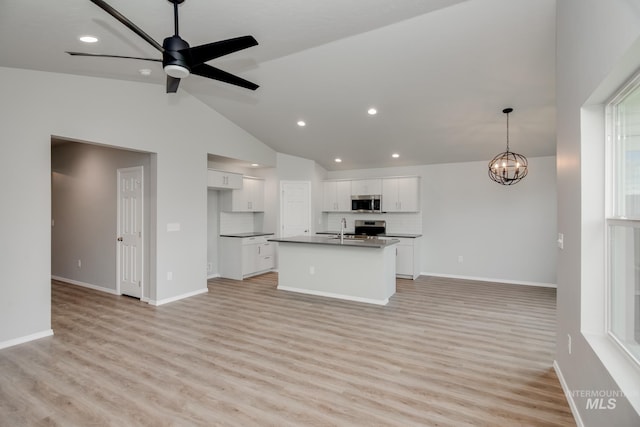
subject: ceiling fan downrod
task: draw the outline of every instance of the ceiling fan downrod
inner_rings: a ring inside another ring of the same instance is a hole
[[[183,0],[167,0],[174,4],[174,22],[175,36],[179,36],[179,28],[178,9],[178,5],[183,3],[185,1]]]

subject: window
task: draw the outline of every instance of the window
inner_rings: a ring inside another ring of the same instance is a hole
[[[607,201],[608,273],[608,332],[639,364],[640,358],[640,74],[618,94],[608,105],[609,164]]]

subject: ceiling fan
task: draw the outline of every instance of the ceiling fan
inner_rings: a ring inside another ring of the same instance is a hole
[[[162,59],[147,58],[115,55],[74,52],[67,51],[68,55],[79,56],[100,57],[134,59],[157,62],[161,62],[164,70],[167,75],[166,88],[167,93],[176,93],[181,79],[193,74],[253,90],[257,89],[259,85],[204,63],[213,59],[241,50],[257,45],[258,43],[253,36],[244,36],[192,47],[179,36],[178,25],[178,5],[184,2],[184,0],[167,0],[173,4],[175,32],[173,36],[165,38],[162,46],[128,19],[103,0],[89,0],[104,10],[162,53]]]

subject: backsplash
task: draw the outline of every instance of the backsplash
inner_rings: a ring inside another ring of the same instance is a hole
[[[243,213],[233,212],[235,213],[224,212],[220,212],[220,234],[235,234],[256,231],[260,231],[254,229],[255,225],[254,217],[254,213],[249,212]]]
[[[327,230],[320,231],[339,231],[341,219],[345,218],[347,222],[347,231],[353,232],[355,220],[386,220],[386,228],[388,233],[415,234],[422,234],[422,215],[419,213],[405,213],[383,214],[373,214],[369,215],[358,213],[359,214],[349,213],[328,213]]]

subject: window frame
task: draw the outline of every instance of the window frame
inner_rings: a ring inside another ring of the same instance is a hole
[[[621,154],[625,148],[618,142],[619,130],[623,125],[619,122],[622,118],[619,109],[621,103],[633,92],[640,89],[640,71],[637,71],[632,78],[618,89],[605,106],[605,200],[604,224],[605,228],[605,286],[604,305],[605,332],[607,336],[636,366],[640,368],[640,343],[636,342],[631,344],[622,341],[612,329],[613,317],[613,272],[612,261],[613,229],[617,227],[640,229],[640,218],[628,218],[623,215],[626,211],[624,192],[620,190],[620,186],[624,185],[625,165],[620,162],[625,158]],[[625,316],[636,316],[635,311],[631,313],[625,313]]]

